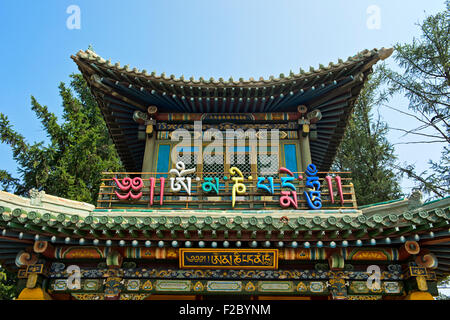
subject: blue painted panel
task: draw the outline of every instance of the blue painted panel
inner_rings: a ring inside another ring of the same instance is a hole
[[[194,146],[189,147],[185,146],[180,146],[176,148],[177,152],[196,152],[198,151],[198,147],[192,147]]]
[[[296,149],[296,145],[294,144],[286,144],[284,145],[284,149],[285,167],[288,169],[293,172],[298,172],[297,154]],[[295,174],[296,178],[297,177],[299,175]]]
[[[251,148],[250,146],[241,147],[243,146],[236,146],[234,147],[229,147],[229,152],[248,152],[252,149]]]
[[[158,148],[158,153],[157,166],[156,171],[159,172],[168,172],[169,170],[170,150],[170,145],[159,145]],[[158,174],[157,177],[167,177],[167,174]]]

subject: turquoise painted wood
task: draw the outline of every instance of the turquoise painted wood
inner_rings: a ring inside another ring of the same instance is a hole
[[[292,172],[298,172],[297,155],[296,145],[294,144],[286,144],[284,145],[284,149],[285,167],[288,169]],[[297,176],[298,178],[298,174],[294,174],[296,178]]]
[[[167,172],[169,171],[170,153],[170,145],[160,145],[159,144],[158,149],[157,170],[155,171],[160,172]],[[158,174],[157,177],[167,177],[167,174]]]

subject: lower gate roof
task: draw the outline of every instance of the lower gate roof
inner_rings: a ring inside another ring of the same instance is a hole
[[[196,212],[179,213],[168,210],[145,210],[141,209],[129,210],[98,210],[92,205],[47,195],[43,192],[31,199],[20,197],[0,190],[0,260],[4,266],[15,269],[15,255],[26,247],[31,247],[36,239],[64,245],[85,246],[144,246],[146,241],[150,239],[154,243],[161,241],[170,246],[173,240],[194,242],[203,241],[207,243],[239,240],[245,243],[255,241],[261,243],[267,241],[267,234],[272,242],[284,241],[287,247],[294,240],[302,247],[307,243],[312,247],[400,247],[407,241],[418,241],[421,247],[436,255],[439,262],[436,272],[439,278],[450,274],[450,197],[410,208],[399,209],[398,202],[370,206],[370,211],[360,210],[335,211],[331,210],[302,211],[280,210],[272,212],[228,210],[220,212],[194,213]],[[237,233],[241,233],[241,238],[236,238]],[[226,231],[228,238],[224,237]],[[200,239],[199,232],[203,235]]]

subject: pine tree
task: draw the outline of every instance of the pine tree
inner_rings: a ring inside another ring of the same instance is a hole
[[[12,177],[9,173],[4,170],[0,171],[0,183],[3,188],[14,192],[20,195],[26,195],[30,189],[35,188],[56,196],[92,203],[96,202],[102,171],[119,171],[122,167],[106,126],[99,109],[85,81],[80,74],[71,75],[70,87],[61,82],[58,89],[63,101],[63,121],[60,125],[54,113],[48,111],[47,107],[39,104],[32,95],[31,100],[32,108],[47,134],[50,143],[39,142],[31,144],[26,141],[24,136],[14,131],[6,115],[0,113],[0,138],[2,142],[10,145],[13,152],[13,158],[17,162],[20,179]]]
[[[14,273],[5,269],[0,265],[0,300],[10,300],[15,298],[17,294],[16,289],[17,276],[16,273]]]
[[[374,73],[366,84],[355,103],[353,113],[348,125],[343,139],[337,153],[333,166],[333,170],[338,171],[352,171],[352,181],[354,185],[358,206],[395,199],[401,197],[401,190],[399,184],[399,176],[394,172],[393,168],[396,158],[392,144],[389,143],[386,137],[388,130],[387,126],[381,119],[379,115],[374,120],[374,108],[386,99],[385,95],[380,94],[379,89],[381,79],[378,73]]]
[[[403,94],[409,101],[409,112],[391,107],[401,113],[415,119],[419,125],[415,128],[390,128],[403,132],[408,136],[418,138],[414,141],[404,142],[408,144],[417,144],[430,143],[442,145],[441,159],[429,159],[429,170],[417,174],[415,166],[411,164],[401,166],[397,168],[417,183],[417,188],[429,195],[430,199],[444,197],[450,193],[450,158],[449,154],[450,130],[450,0],[446,0],[446,9],[442,12],[427,17],[419,26],[421,32],[419,38],[414,38],[411,43],[403,44],[398,43],[394,47],[395,51],[394,58],[402,72],[397,72],[383,66],[381,70],[388,87],[388,95]]]

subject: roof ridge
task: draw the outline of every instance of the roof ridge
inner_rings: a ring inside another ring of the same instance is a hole
[[[407,200],[407,198],[397,198],[399,199],[395,199],[379,202],[374,203],[361,206],[358,206],[358,209],[370,208],[371,207],[387,204],[394,203],[405,200]]]
[[[71,57],[74,59],[79,58],[98,63],[110,69],[116,69],[117,71],[124,72],[138,76],[142,76],[150,79],[165,80],[176,82],[181,82],[185,84],[217,84],[230,85],[259,84],[264,84],[285,81],[289,81],[300,78],[304,78],[339,69],[372,57],[375,63],[379,60],[384,60],[390,56],[394,49],[381,47],[379,50],[375,48],[371,50],[365,49],[357,53],[353,56],[348,57],[347,60],[338,59],[337,63],[330,61],[327,67],[320,63],[318,69],[310,66],[309,71],[304,71],[300,66],[299,73],[294,73],[291,69],[289,73],[280,73],[279,78],[272,75],[265,79],[261,77],[257,80],[253,77],[249,77],[247,80],[241,77],[237,80],[233,80],[232,75],[228,81],[220,77],[217,80],[212,77],[200,77],[196,79],[192,76],[187,79],[182,75],[178,78],[171,74],[168,78],[164,71],[158,76],[154,70],[150,75],[145,69],[140,70],[136,67],[130,68],[129,64],[121,67],[119,61],[113,64],[110,59],[106,60],[91,49],[84,50],[79,50],[76,55]]]

